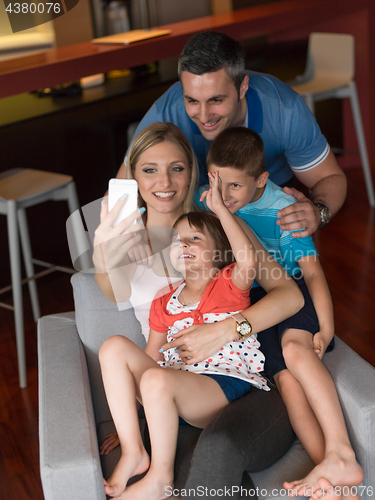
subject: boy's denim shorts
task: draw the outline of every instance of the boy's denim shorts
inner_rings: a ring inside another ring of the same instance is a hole
[[[241,379],[234,377],[225,375],[215,374],[207,374],[203,373],[202,375],[208,376],[217,382],[223,391],[226,397],[230,403],[243,396],[249,392],[249,391],[255,387],[251,383]]]
[[[304,307],[294,315],[275,326],[258,333],[257,337],[260,344],[260,349],[265,356],[265,371],[269,378],[271,379],[279,372],[287,368],[282,354],[281,339],[284,332],[288,329],[295,329],[307,331],[313,335],[319,331],[319,324],[317,315],[311,298],[306,285],[300,273],[294,278],[300,289],[304,297],[305,303]],[[265,296],[266,292],[260,287],[255,287],[250,291],[251,304],[253,304]],[[334,347],[334,340],[333,338],[326,351],[327,352],[331,351]]]

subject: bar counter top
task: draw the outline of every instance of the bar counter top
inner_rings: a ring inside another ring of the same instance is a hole
[[[87,42],[0,62],[0,98],[76,80],[82,77],[98,73],[105,73],[113,69],[129,68],[142,64],[178,55],[186,42],[194,34],[203,30],[214,30],[221,31],[239,40],[249,39],[258,36],[272,34],[305,27],[324,20],[350,14],[373,5],[373,0],[288,0],[200,18],[162,26],[171,30],[171,34],[127,45],[99,45]]]

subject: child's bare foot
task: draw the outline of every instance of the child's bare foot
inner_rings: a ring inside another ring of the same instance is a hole
[[[324,496],[324,500],[342,500],[341,487],[335,488],[327,479],[323,478],[322,478],[318,480],[318,487],[319,487],[318,491],[320,496]],[[310,498],[314,499],[316,497],[316,493],[315,492],[314,495]]]
[[[104,480],[104,487],[106,495],[113,497],[119,497],[125,490],[128,480],[132,477],[143,473],[150,467],[150,459],[145,449],[141,448],[138,453],[123,453],[111,476],[108,480]]]
[[[345,457],[340,456],[334,452],[329,453],[322,462],[315,467],[304,479],[298,481],[288,482],[284,482],[284,488],[291,490],[288,496],[296,496],[298,495],[311,497],[313,500],[317,500],[323,496],[322,486],[319,486],[319,480],[324,479],[331,486],[355,486],[361,483],[363,479],[363,473],[362,469],[355,458],[354,452],[350,451]]]
[[[356,487],[352,487],[344,486],[345,487],[337,486],[333,486],[331,482],[324,478],[320,478],[318,482],[320,493],[324,496],[324,500],[359,500],[358,494],[351,494],[356,491]],[[315,499],[314,495],[312,498]]]
[[[324,478],[320,478],[318,482],[319,488],[320,493],[321,493],[325,500],[359,500],[358,494],[351,494],[356,491],[356,486],[348,487],[347,485],[343,486],[333,486],[331,482]],[[313,500],[316,498],[313,495]]]
[[[141,479],[141,480],[129,486],[125,490],[120,496],[116,496],[113,500],[164,500],[172,497],[173,487],[173,480],[167,481],[159,476],[150,471]]]

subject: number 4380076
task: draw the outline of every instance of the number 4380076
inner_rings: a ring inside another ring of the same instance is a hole
[[[37,4],[33,3],[27,4],[29,3],[25,3],[19,4],[21,3],[9,3],[6,9],[7,12],[16,14],[20,14],[25,13],[23,14],[31,13],[33,14],[37,12],[40,13],[50,13],[51,11],[56,14],[60,13],[61,7],[60,3],[51,3],[45,2],[47,3],[39,3]]]

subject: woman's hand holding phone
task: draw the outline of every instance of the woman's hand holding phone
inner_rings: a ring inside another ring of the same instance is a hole
[[[129,250],[141,242],[142,238],[140,231],[145,229],[142,220],[142,215],[137,209],[113,228],[113,225],[121,210],[126,203],[126,199],[119,199],[116,203],[111,211],[108,210],[108,204],[107,199],[104,199],[102,205],[100,216],[100,224],[95,231],[93,260],[97,272],[107,273],[110,270],[133,262],[128,255]]]

